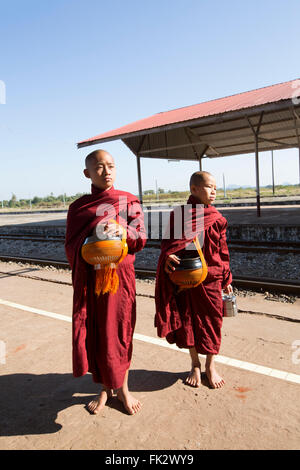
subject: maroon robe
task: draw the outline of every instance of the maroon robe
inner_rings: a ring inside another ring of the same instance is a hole
[[[122,386],[125,374],[130,365],[132,354],[132,342],[136,316],[135,281],[134,263],[135,257],[134,253],[140,251],[146,243],[143,212],[137,198],[129,193],[112,188],[108,190],[100,190],[92,185],[92,194],[82,196],[71,204],[68,212],[65,247],[68,260],[72,269],[72,280],[74,292],[73,299],[72,331],[73,361],[73,376],[78,377],[91,372],[95,382],[103,384],[109,388],[115,389]],[[81,248],[86,238],[90,236],[98,223],[105,223],[113,218],[127,230],[128,255],[117,267],[117,273],[119,277],[119,287],[116,294],[100,294],[98,298],[94,293],[95,283],[95,272],[94,267],[86,263],[81,256]]]
[[[204,282],[197,287],[186,289],[178,293],[178,290],[170,280],[169,276],[164,270],[166,259],[171,254],[180,255],[188,244],[194,239],[184,236],[178,240],[173,236],[174,228],[174,211],[170,217],[170,239],[164,239],[161,245],[161,252],[157,269],[155,292],[156,313],[155,320],[158,336],[165,337],[169,343],[174,343],[181,348],[188,348],[195,347],[199,354],[217,354],[220,348],[223,314],[222,291],[232,280],[229,264],[229,253],[226,241],[227,220],[212,206],[204,207],[204,241],[202,249],[208,268],[208,273]],[[188,212],[190,216],[185,222],[189,229],[185,231],[190,233],[195,225],[195,221],[199,215],[195,208],[199,202],[191,195],[188,202],[191,208]],[[184,205],[176,209],[184,212]]]

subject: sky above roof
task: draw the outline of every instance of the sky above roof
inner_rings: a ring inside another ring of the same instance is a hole
[[[90,190],[90,183],[82,173],[85,155],[100,146],[77,149],[77,142],[157,113],[195,104],[295,79],[299,76],[298,22],[300,6],[297,0],[257,1],[220,0],[212,2],[195,0],[187,1],[171,0],[144,2],[137,1],[55,0],[49,2],[12,0],[1,4],[0,129],[0,148],[1,162],[0,199],[10,199],[12,192],[19,198],[65,193],[69,195]],[[143,189],[155,189],[156,184],[166,190],[186,190],[191,173],[199,168],[196,162],[172,163],[142,159]],[[218,186],[222,186],[224,173],[227,184],[255,186],[254,156],[250,154],[213,160],[204,159],[203,168],[215,174]],[[115,158],[117,165],[116,187],[137,193],[137,177],[135,157],[121,141],[102,144]],[[274,151],[275,179],[276,184],[299,182],[298,149]],[[261,185],[271,184],[271,153],[267,152],[260,154]]]

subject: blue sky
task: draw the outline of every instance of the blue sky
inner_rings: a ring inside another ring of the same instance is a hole
[[[65,193],[69,195],[89,191],[90,183],[82,174],[85,155],[100,146],[93,146],[78,150],[75,144],[79,141],[159,112],[299,78],[299,24],[300,0],[228,0],[224,1],[134,0],[80,0],[12,0],[0,2],[1,25],[0,34],[0,79],[6,86],[6,104],[0,104],[0,199],[9,199],[13,192],[19,198]],[[166,190],[186,190],[190,174],[199,168],[196,162],[174,163],[158,160],[142,159],[143,189],[155,189],[156,183]],[[255,185],[254,155],[246,155],[212,160],[205,158],[203,168],[215,174],[218,186],[222,186],[224,172],[227,184]],[[112,153],[117,163],[117,179],[114,186],[137,194],[137,174],[135,157],[120,140],[101,146]],[[274,152],[276,184],[287,182],[294,184],[299,182],[298,149]],[[261,185],[271,184],[271,153],[267,152],[260,155],[260,173]]]

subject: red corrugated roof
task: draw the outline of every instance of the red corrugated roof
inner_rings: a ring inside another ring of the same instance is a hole
[[[226,97],[176,109],[156,114],[149,117],[93,137],[78,143],[79,146],[95,141],[113,139],[139,131],[145,130],[200,118],[248,108],[294,98],[296,89],[300,90],[300,79],[290,81]]]

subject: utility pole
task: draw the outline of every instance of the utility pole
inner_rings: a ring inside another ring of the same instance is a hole
[[[224,194],[224,198],[226,198],[226,191],[225,176],[223,172],[223,186]]]

